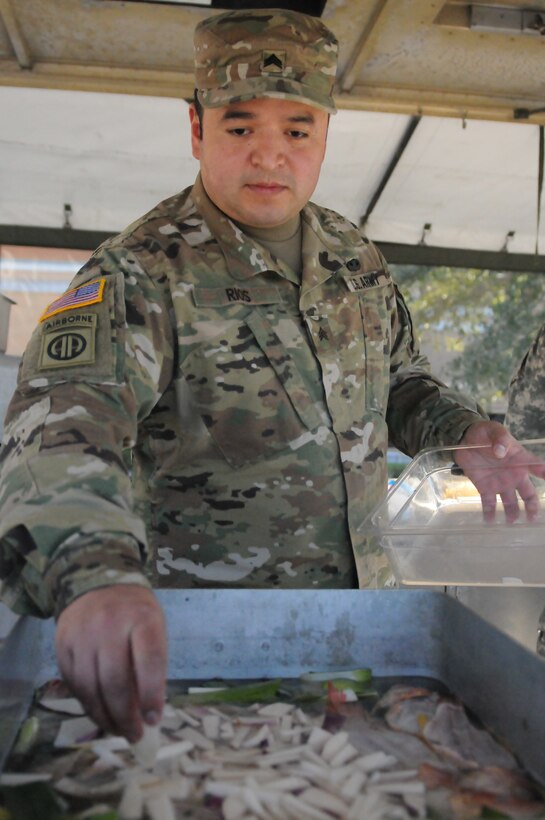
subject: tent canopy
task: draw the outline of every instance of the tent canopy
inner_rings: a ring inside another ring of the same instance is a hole
[[[539,175],[540,126],[545,120],[545,36],[545,0],[533,0],[531,8],[522,0],[475,4],[421,0],[319,0],[313,5],[340,40],[340,64],[335,96],[340,111],[331,121],[328,149],[322,175],[313,199],[346,214],[374,240],[415,250],[408,258],[418,259],[423,247],[464,251],[496,253],[498,259],[529,255],[519,261],[541,271],[543,260],[535,258]],[[30,228],[81,231],[116,232],[161,200],[193,182],[199,167],[191,155],[186,110],[193,86],[191,33],[197,21],[230,5],[229,0],[193,5],[152,0],[27,0],[22,4],[0,0],[0,178],[0,242],[37,242]],[[545,253],[545,224],[540,225],[540,253]],[[230,6],[259,6],[259,2],[237,2]],[[71,241],[67,231],[58,241]]]

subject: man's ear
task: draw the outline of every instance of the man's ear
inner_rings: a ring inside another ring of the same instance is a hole
[[[192,154],[195,159],[200,159],[201,135],[201,125],[194,104],[190,104],[189,108],[189,112],[191,135]]]

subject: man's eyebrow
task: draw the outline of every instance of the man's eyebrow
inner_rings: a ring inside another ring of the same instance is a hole
[[[314,124],[315,120],[314,116],[309,113],[307,114],[301,114],[288,117],[289,122],[297,123]]]
[[[237,109],[233,108],[224,112],[222,116],[222,121],[239,120],[253,120],[257,118],[256,114],[244,109]],[[300,124],[302,123],[311,125],[315,123],[315,119],[312,113],[301,113],[286,118],[289,123]]]
[[[248,120],[256,118],[256,115],[248,111],[240,109],[230,109],[225,111],[221,119],[224,121],[235,119],[243,119]]]

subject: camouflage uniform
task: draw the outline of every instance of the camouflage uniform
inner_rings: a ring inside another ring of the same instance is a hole
[[[513,435],[520,440],[545,438],[545,325],[542,325],[511,380],[508,393],[508,407],[505,420],[505,424]],[[540,656],[545,657],[545,608],[539,618],[538,635],[536,650]]]
[[[529,349],[524,357],[510,383],[508,397],[508,407],[505,422],[512,434],[519,439],[545,438],[545,325],[542,325]]]
[[[212,204],[198,179],[195,186],[168,200],[98,250],[73,282],[74,291],[51,305],[34,334],[23,359],[17,391],[8,411],[0,474],[0,566],[5,601],[21,610],[47,614],[60,610],[76,596],[92,588],[113,583],[146,583],[141,566],[148,560],[148,576],[155,586],[347,587],[356,584],[356,566],[361,586],[383,584],[388,573],[383,556],[355,530],[385,491],[388,427],[394,444],[413,455],[422,447],[457,442],[468,425],[480,417],[474,404],[455,395],[430,375],[415,346],[409,314],[377,249],[338,214],[310,204],[303,209],[303,279],[246,236]]]

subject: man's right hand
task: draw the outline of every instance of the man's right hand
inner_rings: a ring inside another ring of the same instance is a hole
[[[90,591],[75,600],[63,611],[58,619],[56,635],[56,651],[60,671],[75,696],[80,700],[88,715],[105,731],[126,737],[131,742],[136,742],[143,734],[143,723],[153,725],[159,722],[165,700],[167,656],[166,633],[163,612],[153,593],[145,587],[119,584]]]

